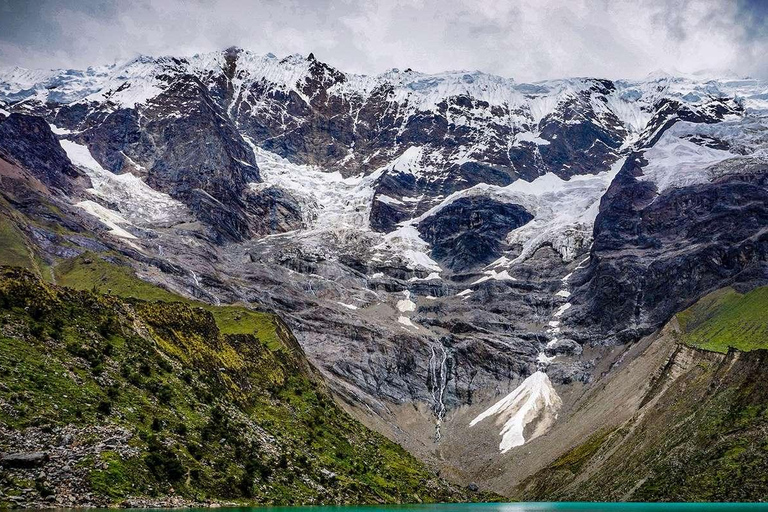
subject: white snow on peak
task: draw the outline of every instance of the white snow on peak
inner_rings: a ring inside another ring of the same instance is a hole
[[[165,79],[188,73],[195,75],[205,82],[209,78],[220,75],[225,68],[227,50],[202,54],[186,58],[140,56],[117,64],[88,68],[84,70],[31,70],[20,68],[0,68],[0,99],[36,99],[41,102],[51,100],[64,103],[108,100],[122,107],[131,107],[146,102],[161,93],[168,85]],[[295,54],[280,60],[271,54],[262,56],[243,50],[237,53],[237,74],[233,80],[236,90],[251,82],[264,81],[286,91],[292,90],[301,95],[301,89],[298,85],[308,76],[311,63],[307,58]]]
[[[347,80],[334,86],[331,91],[343,94],[356,94],[365,97],[383,86],[391,86],[389,100],[408,104],[411,108],[424,111],[433,110],[447,97],[470,96],[494,105],[522,103],[523,94],[515,88],[514,80],[476,71],[454,71],[432,74],[427,74],[408,70],[402,71],[395,69],[375,76],[347,74]]]
[[[10,68],[0,69],[0,99],[14,100],[36,100],[41,102],[52,101],[62,103],[70,103],[82,101],[102,101],[109,100],[119,107],[133,107],[137,104],[146,102],[161,92],[165,86],[161,79],[162,75],[185,70],[181,62],[169,57],[151,57],[141,56],[122,63],[88,68],[84,70],[65,69],[51,70],[28,70],[21,68]]]
[[[310,100],[303,92],[301,86],[310,75],[310,70],[312,63],[307,57],[297,54],[290,55],[281,59],[270,53],[263,55],[256,54],[247,50],[237,49],[236,54],[236,73],[233,79],[233,85],[237,96],[240,90],[255,82],[261,82],[268,83],[287,93],[292,91],[299,95],[308,104]],[[196,55],[188,59],[192,71],[203,78],[219,75],[225,66],[227,50]]]
[[[271,54],[261,55],[242,49],[230,49],[179,58],[141,56],[121,63],[78,70],[30,70],[17,67],[0,69],[0,100],[16,101],[27,99],[68,103],[86,100],[110,100],[119,106],[130,107],[146,102],[161,92],[177,75],[192,74],[212,87],[214,78],[222,74],[230,57],[235,59],[235,74],[232,81],[236,99],[253,84],[258,82],[286,92],[295,92],[306,102],[312,100],[305,95],[303,85],[313,72],[325,73],[330,94],[356,97],[364,103],[374,92],[385,92],[387,101],[396,101],[409,111],[435,111],[446,99],[461,97],[492,105],[508,107],[507,121],[512,127],[536,126],[562,102],[578,98],[601,82],[587,78],[570,78],[526,84],[507,78],[477,71],[452,71],[430,74],[409,70],[402,71],[395,69],[376,75],[360,75],[338,71],[302,55],[279,58]],[[642,80],[616,80],[612,90],[591,103],[598,115],[611,113],[622,122],[630,133],[641,133],[651,118],[654,104],[662,97],[669,97],[696,107],[714,98],[739,96],[749,108],[766,108],[768,101],[764,82],[752,79],[721,77],[655,75]],[[462,114],[455,116],[449,112],[451,122],[459,125],[471,121]],[[519,136],[530,137],[532,142],[547,144],[535,134]],[[471,108],[472,114],[482,118],[482,109]],[[249,102],[253,99],[246,94],[242,98]]]
[[[488,418],[497,417],[497,422],[502,424],[500,433],[502,439],[498,448],[502,454],[514,447],[519,446],[545,433],[555,420],[562,403],[547,374],[542,371],[537,371],[524,380],[518,387],[491,407],[479,415],[470,422],[471,427]],[[535,428],[527,440],[524,436],[525,427],[535,421]]]
[[[121,66],[117,66],[98,84],[99,90],[85,97],[84,101],[103,101],[108,100],[121,106],[132,108],[139,104],[145,103],[160,94],[167,85],[161,81],[161,75],[169,70],[181,70],[168,58],[155,59],[146,57],[138,57]]]

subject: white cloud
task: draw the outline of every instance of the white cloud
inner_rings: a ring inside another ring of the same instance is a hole
[[[346,71],[376,73],[395,67],[434,72],[449,69],[479,69],[524,81],[565,76],[638,77],[658,69],[687,72],[730,68],[743,74],[764,72],[765,36],[760,32],[748,31],[742,20],[751,0],[507,0],[369,0],[215,1],[149,0],[141,2],[101,1],[99,9],[87,9],[74,0],[35,2],[0,0],[0,63],[34,67],[85,66],[129,58],[138,53],[185,55],[238,45],[264,54],[314,53],[319,58]]]

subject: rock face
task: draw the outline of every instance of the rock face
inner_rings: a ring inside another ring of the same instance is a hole
[[[184,75],[169,83],[166,89],[140,109],[120,109],[110,112],[102,112],[101,107],[78,124],[79,131],[76,139],[89,147],[93,156],[109,170],[116,173],[133,172],[143,177],[148,185],[185,203],[220,236],[227,240],[242,240],[260,231],[250,224],[242,198],[248,183],[260,181],[258,170],[251,151],[219,106],[211,100],[209,93],[195,78]],[[53,122],[66,119],[68,107],[64,106],[57,114]]]
[[[52,188],[71,193],[88,181],[72,164],[45,120],[39,117],[14,113],[7,117],[0,119],[0,155],[3,159],[18,163],[30,171],[43,183]]]
[[[50,457],[46,452],[32,452],[28,453],[11,453],[0,455],[0,465],[6,468],[18,468],[27,469],[36,467],[41,465],[48,461]]]
[[[717,176],[713,181],[659,190],[659,184],[643,179],[643,169],[651,165],[638,154],[629,159],[603,198],[595,225],[595,239],[591,252],[590,265],[579,279],[582,284],[574,294],[574,304],[583,304],[583,309],[575,308],[581,322],[594,325],[602,332],[615,334],[619,340],[627,340],[653,331],[675,313],[709,291],[731,285],[749,288],[766,283],[768,264],[768,202],[768,166],[761,162],[734,156],[710,169]]]
[[[454,271],[461,271],[490,263],[501,255],[503,243],[508,233],[533,219],[532,215],[519,205],[505,203],[484,197],[458,199],[427,218],[418,225],[418,229],[423,239],[432,246],[431,254],[433,258]]]
[[[2,210],[33,268],[61,267],[87,250],[121,261],[142,278],[184,295],[215,304],[235,302],[259,305],[282,315],[338,399],[358,417],[465,482],[479,481],[489,458],[522,457],[527,446],[499,454],[498,429],[489,422],[468,433],[468,422],[537,372],[545,373],[563,404],[558,417],[567,417],[573,396],[601,381],[619,350],[658,328],[675,313],[712,289],[729,285],[745,290],[766,282],[766,111],[763,82],[752,80],[706,80],[661,76],[638,80],[566,79],[527,84],[478,72],[423,73],[394,70],[373,77],[345,73],[308,56],[275,57],[234,48],[184,59],[142,57],[124,64],[80,71],[41,73],[36,84],[16,82],[17,72],[0,71],[0,100],[12,115],[0,119],[12,165],[50,185],[57,193],[22,194],[32,184],[17,178]],[[80,186],[72,173],[86,173],[93,183]],[[474,454],[466,451],[468,436],[480,446]],[[32,156],[38,136],[45,151]]]

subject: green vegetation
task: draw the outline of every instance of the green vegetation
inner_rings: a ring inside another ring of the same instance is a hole
[[[0,215],[0,248],[0,265],[18,266],[35,271],[36,265],[32,253],[28,248],[23,234],[10,219],[4,216]]]
[[[605,441],[612,431],[609,429],[595,433],[584,443],[576,447],[565,454],[555,461],[552,465],[553,469],[566,470],[574,474],[578,474],[587,461],[592,458]]]
[[[114,295],[126,298],[135,298],[150,301],[159,300],[173,302],[193,302],[158,286],[142,280],[137,277],[130,266],[118,264],[119,260],[113,256],[112,263],[93,253],[87,252],[78,257],[63,261],[56,266],[54,273],[55,278],[58,285],[80,290],[89,290],[97,293]]]
[[[258,311],[235,305],[215,306],[183,297],[156,285],[143,280],[136,276],[132,268],[126,264],[120,264],[119,258],[113,256],[111,261],[107,261],[98,255],[87,252],[80,256],[61,262],[55,269],[56,284],[78,290],[89,290],[97,293],[114,295],[119,297],[140,299],[148,301],[182,302],[197,307],[202,307],[213,314],[219,328],[223,334],[254,334],[270,346],[273,350],[282,347],[277,338],[277,317],[272,314]]]
[[[764,434],[768,429],[768,388],[764,385],[768,363],[766,328],[768,317],[768,286],[741,295],[729,288],[709,295],[677,316],[682,332],[677,335],[687,345],[706,350],[693,350],[681,345],[661,369],[664,386],[651,386],[636,416],[611,432],[599,432],[522,483],[517,497],[527,500],[644,501],[758,501],[763,499],[768,485],[768,443]],[[611,397],[599,396],[598,400],[611,400]]]
[[[596,432],[583,443],[566,452],[551,464],[538,472],[521,483],[521,488],[525,489],[526,497],[534,496],[538,499],[551,496],[578,477],[587,463],[591,460],[609,438],[613,430],[607,429]]]
[[[686,310],[677,315],[681,328],[681,341],[691,346],[720,353],[726,353],[730,347],[743,351],[747,351],[768,347],[768,286],[755,289],[745,294],[741,294],[730,288],[719,290],[708,295]]]
[[[156,297],[173,297],[177,302],[149,301],[51,286],[23,269],[1,268],[0,276],[0,423],[26,440],[75,427],[81,458],[75,465],[101,504],[117,504],[129,496],[161,497],[173,494],[192,500],[229,500],[237,502],[274,504],[424,502],[467,499],[466,495],[437,478],[402,448],[356,422],[336,405],[280,320],[269,313],[201,305],[134,282],[122,267],[105,266],[95,260],[56,271],[64,281],[81,277],[80,287],[95,286]],[[1,481],[5,498],[28,488],[30,483],[7,472]],[[104,447],[104,437],[119,437],[118,432],[128,432],[124,440]],[[120,278],[101,281],[104,271]],[[6,439],[3,449],[14,449]]]
[[[36,246],[31,240],[31,229],[36,228],[41,228],[46,231],[59,233],[67,231],[52,219],[41,220],[37,222],[33,222],[25,215],[13,207],[3,195],[0,195],[0,265],[16,266],[26,268],[47,281],[52,281],[52,270],[47,262],[42,259]],[[47,212],[55,212],[56,208],[51,205],[45,204],[40,207]],[[65,242],[64,245],[72,245]]]

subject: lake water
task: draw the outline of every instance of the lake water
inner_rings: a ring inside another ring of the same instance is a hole
[[[691,512],[695,511],[714,512],[768,511],[768,503],[630,503],[496,503],[462,504],[411,505],[366,506],[330,506],[308,507],[278,507],[223,509],[227,512],[530,512],[567,511],[582,512]],[[193,512],[211,512],[211,509],[200,509]]]

